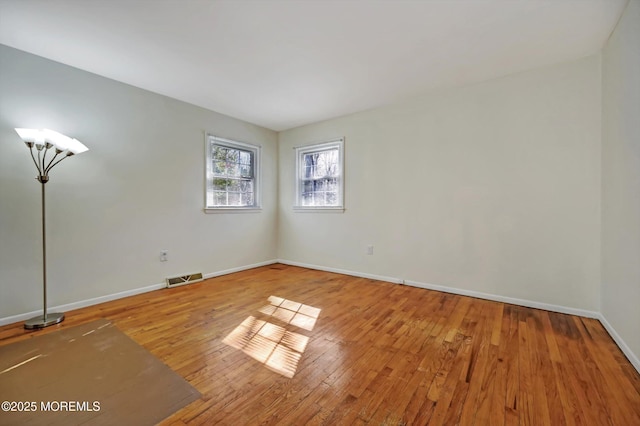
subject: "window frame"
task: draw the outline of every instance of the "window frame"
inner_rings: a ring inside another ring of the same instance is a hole
[[[262,210],[261,193],[262,180],[261,173],[261,145],[253,144],[216,136],[211,134],[206,134],[205,141],[206,154],[205,157],[205,206],[204,210],[206,213],[245,212],[258,212]],[[214,146],[220,146],[233,149],[252,152],[253,156],[253,176],[254,198],[254,205],[250,206],[217,206],[208,204],[209,196],[214,192],[213,181],[214,177],[213,162],[213,156]]]
[[[344,183],[345,179],[344,156],[344,138],[340,137],[323,142],[294,147],[295,155],[295,187],[294,210],[301,212],[344,212]],[[338,148],[338,165],[339,169],[338,176],[338,205],[332,206],[306,206],[302,204],[302,185],[303,179],[302,175],[304,155],[316,152],[328,150]]]

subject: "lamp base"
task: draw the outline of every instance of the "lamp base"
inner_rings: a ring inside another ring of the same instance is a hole
[[[24,328],[29,330],[34,329],[39,329],[43,328],[60,323],[64,320],[64,313],[47,313],[46,318],[42,315],[32,318],[28,320],[24,323]]]

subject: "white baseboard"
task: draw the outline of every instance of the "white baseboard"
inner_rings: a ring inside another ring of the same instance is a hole
[[[273,264],[278,263],[278,259],[274,259],[266,261],[257,263],[234,268],[224,270],[205,274],[202,276],[206,279],[215,277],[229,274],[242,271],[252,269],[259,267]]]
[[[396,284],[401,284],[402,280],[400,279],[389,277],[372,274],[364,273],[353,271],[310,264],[282,259],[278,259],[277,262],[288,265],[301,267],[329,272],[337,273],[352,276],[371,279],[388,282]]]
[[[640,358],[630,349],[626,343],[613,327],[606,319],[601,313],[598,318],[607,331],[615,342],[631,363],[640,374]]]
[[[166,288],[166,283],[164,282],[159,284],[155,284],[147,286],[93,298],[57,306],[49,307],[47,311],[54,312],[64,312],[98,304],[131,296],[161,289]],[[266,261],[225,270],[209,273],[202,275],[205,279],[250,269],[275,263],[278,261],[274,259]],[[42,314],[42,310],[38,310],[21,314],[0,318],[0,326],[23,321]]]
[[[416,287],[443,292],[483,299],[517,305],[532,308],[573,315],[591,318],[599,318],[599,312],[585,310],[540,302],[503,296],[463,289],[405,280],[404,284]]]
[[[156,290],[166,287],[166,283],[162,283],[111,294],[66,304],[46,308],[48,312],[64,312],[85,307],[102,303],[118,299]],[[26,320],[35,316],[42,315],[42,309],[39,310],[25,313],[7,317],[0,318],[0,326]]]
[[[556,312],[592,318],[600,318],[600,314],[597,312],[538,302],[521,299],[507,297],[491,294],[456,288],[425,283],[397,278],[359,272],[316,265],[282,259],[278,259],[278,263],[343,274],[353,276],[378,280],[398,284],[403,284],[415,287],[478,298],[507,303],[528,307]]]

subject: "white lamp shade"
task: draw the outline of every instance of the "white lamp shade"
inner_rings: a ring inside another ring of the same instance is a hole
[[[73,138],[74,139],[70,139],[70,143],[68,149],[68,150],[74,154],[79,154],[89,150],[88,149],[84,144],[83,144],[79,141],[77,139]]]
[[[34,143],[37,145],[43,145],[46,143],[51,143],[58,151],[67,151],[71,154],[78,154],[87,151],[87,147],[76,139],[73,139],[53,130],[47,129],[35,129],[15,128],[16,131],[24,142],[29,143]]]
[[[40,130],[36,129],[16,128],[16,131],[24,142],[28,142],[35,143],[38,139],[42,140],[44,139],[40,137]]]
[[[61,151],[64,151],[68,149],[70,144],[71,139],[68,137],[58,132],[48,129],[43,129],[42,132],[45,142],[53,144],[55,148]]]

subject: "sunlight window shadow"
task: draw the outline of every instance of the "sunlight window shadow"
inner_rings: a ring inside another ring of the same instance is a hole
[[[309,337],[299,333],[288,330],[285,327],[249,316],[223,339],[223,343],[242,351],[254,359],[262,363],[268,368],[286,377],[292,378],[295,374],[299,362],[308,344]],[[270,304],[260,308],[259,312],[283,322],[309,331],[313,329],[321,309],[274,296],[270,296],[268,300]]]

